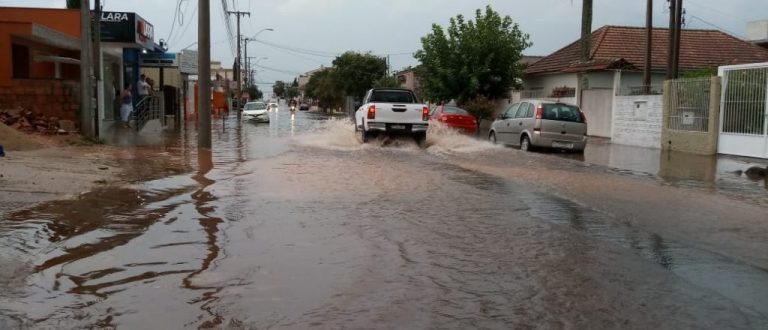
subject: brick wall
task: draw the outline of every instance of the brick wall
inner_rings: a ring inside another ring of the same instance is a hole
[[[636,96],[614,96],[612,138],[613,143],[653,148],[661,148],[662,123],[663,119],[663,96],[659,95],[640,95]]]
[[[11,87],[0,87],[0,108],[15,108],[20,107],[48,117],[53,116],[68,120],[77,121],[80,98],[80,93],[79,82],[75,81],[31,79],[13,79]]]

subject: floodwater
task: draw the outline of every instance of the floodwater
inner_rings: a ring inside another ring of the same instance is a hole
[[[154,178],[123,187],[95,190],[75,200],[48,203],[8,215],[0,221],[0,328],[80,328],[173,329],[196,328],[269,329],[404,328],[768,328],[768,269],[746,257],[722,254],[668,232],[651,230],[535,185],[464,167],[459,160],[508,159],[527,157],[521,153],[439,129],[431,132],[424,150],[408,139],[378,140],[362,146],[354,136],[353,126],[345,119],[298,111],[294,117],[284,109],[272,114],[271,124],[241,123],[234,115],[214,122],[214,149],[198,152],[193,124],[170,142],[136,152],[128,172]],[[552,168],[559,166],[560,158],[538,154],[534,159]],[[173,165],[152,160],[152,153],[173,156]],[[580,166],[576,171],[592,171],[592,167]],[[565,167],[575,168],[579,162],[568,162]]]

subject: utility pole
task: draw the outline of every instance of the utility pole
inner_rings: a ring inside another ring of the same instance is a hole
[[[211,134],[211,88],[210,41],[210,0],[198,0],[198,8],[199,12],[198,19],[198,43],[199,47],[198,60],[199,79],[198,96],[199,111],[198,114],[199,127],[198,138],[198,149],[212,149]]]
[[[241,68],[242,64],[241,49],[241,42],[240,17],[246,15],[250,17],[250,13],[241,11],[228,11],[227,14],[236,16],[237,22],[237,68],[235,68],[237,77],[237,90],[238,110],[237,108],[238,118],[240,114],[239,108],[241,107],[242,87],[242,73]]]
[[[676,17],[675,12],[676,4],[677,0],[667,0],[669,4],[669,18],[668,41],[667,71],[667,79],[674,79],[673,70],[673,61],[675,50],[676,23],[675,21]]]
[[[683,13],[683,0],[676,0],[675,13],[675,40],[673,58],[673,76],[676,80],[679,76],[679,61],[681,42],[681,37]]]
[[[80,103],[80,130],[83,135],[89,137],[94,137],[93,130],[93,122],[92,85],[91,74],[92,64],[91,53],[90,4],[89,0],[81,0],[80,11],[80,23],[81,27],[80,32],[81,45],[80,54],[80,90],[81,94]]]
[[[101,0],[95,0],[94,17],[93,35],[94,61],[95,65],[94,68],[94,72],[96,87],[96,95],[97,105],[96,114],[94,117],[94,133],[97,138],[100,132],[99,127],[102,112],[105,108],[104,99],[104,91],[102,73],[103,64],[102,61],[102,54],[100,38],[101,32],[101,14],[102,10],[101,5]]]
[[[246,78],[244,79],[246,83],[245,87],[248,88],[248,76],[247,74],[249,70],[248,57],[247,51],[248,47],[248,43],[249,39],[244,37],[243,41],[244,45],[244,56],[245,68],[243,76]]]
[[[653,12],[653,0],[647,0],[646,21],[646,32],[645,55],[644,71],[643,78],[643,82],[645,93],[649,93],[650,91],[651,80],[652,44],[653,24],[652,20]]]
[[[588,62],[590,57],[591,47],[591,38],[592,18],[593,14],[592,10],[593,6],[592,4],[592,0],[584,0],[582,10],[581,40],[581,54],[580,58],[581,62]]]

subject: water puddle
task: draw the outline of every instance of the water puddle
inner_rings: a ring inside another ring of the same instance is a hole
[[[768,306],[764,303],[768,294],[768,270],[756,267],[713,252],[690,247],[665,238],[663,234],[647,232],[605,214],[575,203],[566,199],[542,193],[517,191],[514,196],[523,200],[529,207],[528,213],[533,217],[570,227],[600,241],[605,241],[634,251],[641,256],[661,266],[691,283],[700,287],[709,289],[739,304],[743,312],[761,327],[768,326]]]

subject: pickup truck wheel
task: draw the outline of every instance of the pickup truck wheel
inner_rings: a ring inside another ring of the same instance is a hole
[[[365,130],[364,125],[360,130],[360,135],[362,144],[363,143],[368,143],[370,138],[370,134],[367,132]]]
[[[423,147],[425,143],[426,139],[426,133],[419,133],[415,135],[414,138],[416,142],[419,147]]]

